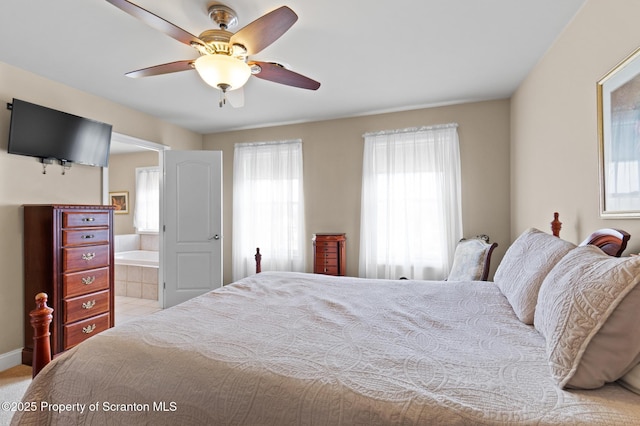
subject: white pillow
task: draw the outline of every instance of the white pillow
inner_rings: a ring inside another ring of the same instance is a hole
[[[640,321],[640,288],[635,288],[640,279],[640,257],[622,258],[611,257],[595,246],[588,245],[576,248],[566,255],[546,277],[540,289],[535,314],[534,327],[545,337],[548,360],[554,378],[562,388],[594,389],[618,379],[637,364],[640,353],[640,328],[636,326]]]
[[[519,319],[526,324],[533,324],[535,310],[538,297],[538,292],[544,279],[559,260],[577,246],[573,244],[534,228],[530,228],[520,235],[508,249],[497,269],[494,278],[495,283],[508,300]]]
[[[619,381],[619,383],[628,389],[636,393],[640,394],[640,365],[638,365],[632,369],[622,377]]]

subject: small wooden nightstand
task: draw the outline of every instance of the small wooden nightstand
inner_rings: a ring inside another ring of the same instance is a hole
[[[314,273],[340,276],[344,276],[346,272],[346,237],[344,233],[318,233],[313,235],[314,263]]]

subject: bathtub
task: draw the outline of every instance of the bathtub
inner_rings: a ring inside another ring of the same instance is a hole
[[[115,287],[116,295],[140,298],[154,300],[158,300],[159,251],[135,250],[129,251],[114,252]]]
[[[153,267],[158,268],[159,262],[159,252],[155,251],[137,250],[133,250],[131,251],[116,252],[114,255],[114,263],[117,265],[137,266],[146,267]]]

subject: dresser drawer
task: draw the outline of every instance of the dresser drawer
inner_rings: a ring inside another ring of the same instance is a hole
[[[63,300],[64,323],[69,323],[107,312],[109,311],[110,303],[110,292],[106,290],[103,291],[69,299]]]
[[[98,245],[94,246],[90,246],[70,248],[62,248],[63,260],[63,272],[66,272],[91,269],[109,265],[109,256],[110,254],[109,245]]]
[[[329,266],[338,266],[338,262],[337,258],[332,258],[334,259],[316,259],[315,262],[316,267],[319,268]]]
[[[63,228],[86,227],[92,227],[109,226],[109,212],[78,211],[76,212],[62,212],[63,224]]]
[[[325,259],[337,259],[338,255],[337,251],[329,251],[327,252],[320,252],[316,253],[316,261],[319,261]]]
[[[108,312],[82,321],[71,324],[64,325],[64,350],[67,350],[94,335],[109,328],[110,324],[110,317]]]
[[[68,246],[92,244],[109,243],[109,229],[87,229],[83,230],[62,230],[62,246]]]
[[[108,289],[110,284],[109,267],[104,267],[102,268],[72,273],[67,273],[63,274],[63,298],[68,298],[82,295],[102,290]]]
[[[338,250],[337,244],[335,243],[316,243],[316,253],[332,253],[337,254]]]
[[[316,264],[315,267],[314,273],[321,274],[334,275],[338,275],[339,270],[337,265],[326,265]]]

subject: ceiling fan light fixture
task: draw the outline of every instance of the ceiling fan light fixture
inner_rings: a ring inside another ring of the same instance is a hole
[[[221,54],[205,55],[196,59],[195,64],[195,68],[202,79],[209,85],[223,91],[238,89],[244,85],[251,75],[251,70],[248,64],[243,61],[227,55]]]

